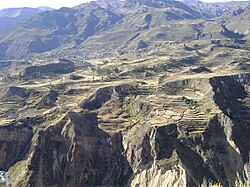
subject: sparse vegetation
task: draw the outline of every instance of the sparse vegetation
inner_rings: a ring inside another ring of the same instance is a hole
[[[249,168],[249,115],[250,101],[249,82],[250,78],[249,51],[249,10],[245,2],[212,3],[152,0],[112,1],[107,0],[87,3],[74,8],[64,8],[30,17],[7,35],[0,37],[0,59],[5,59],[0,66],[0,121],[0,169],[8,170],[9,178],[12,186],[143,186],[186,186],[218,187],[223,185],[250,186],[249,181],[241,181],[245,176],[245,168]],[[233,5],[239,6],[243,10],[234,10]]]
[[[228,108],[226,110],[227,115],[230,116],[231,116],[232,111],[230,110],[232,109]]]
[[[22,75],[25,79],[35,79],[42,75],[43,74],[55,73],[62,74],[70,73],[74,71],[74,63],[72,62],[62,62],[60,63],[56,63],[39,66],[30,66],[26,68],[25,69]]]

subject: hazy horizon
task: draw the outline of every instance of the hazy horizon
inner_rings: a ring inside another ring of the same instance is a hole
[[[86,2],[88,2],[91,0],[52,0],[54,1],[48,0],[39,1],[35,0],[9,0],[7,1],[1,1],[0,4],[0,9],[11,8],[25,7],[29,7],[36,8],[41,6],[45,6],[53,8],[69,7],[73,7]],[[232,0],[203,0],[201,1],[208,2],[227,2]],[[244,0],[234,0],[237,1],[244,1]],[[250,0],[246,0],[245,1],[249,1]]]
[[[27,7],[29,7],[36,8],[41,6],[45,6],[53,8],[69,7],[73,7],[85,2],[89,2],[91,0],[52,0],[54,1],[48,0],[39,1],[37,0],[9,0],[7,1],[1,1],[0,4],[0,9],[9,8]]]

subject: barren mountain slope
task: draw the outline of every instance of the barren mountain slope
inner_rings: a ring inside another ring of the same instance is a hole
[[[112,53],[113,55],[137,48],[141,41],[152,47],[163,41],[168,41],[181,42],[194,40],[232,38],[232,35],[238,30],[228,24],[228,27],[216,20],[207,20],[206,16],[199,12],[199,9],[194,6],[190,6],[178,1],[166,1],[162,0],[158,1],[149,0],[141,1],[137,0],[133,1],[128,0],[115,3],[108,1],[93,2],[84,4],[73,9],[67,8],[63,8],[53,11],[41,13],[30,18],[21,24],[12,32],[2,37],[0,41],[0,58],[26,58],[36,54],[47,52],[55,56],[66,56],[66,54],[74,52],[78,54],[83,53],[94,53],[98,51],[99,54]],[[244,28],[249,27],[248,21],[240,22]],[[245,35],[245,28],[243,35],[238,35],[242,39]],[[246,10],[246,13],[250,10]]]

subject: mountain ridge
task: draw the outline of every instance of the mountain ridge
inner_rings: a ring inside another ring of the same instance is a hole
[[[227,26],[220,22],[217,18],[221,14],[215,15],[213,13],[200,11],[201,5],[206,6],[205,3],[186,4],[179,1],[151,0],[143,0],[109,1],[96,1],[82,4],[73,8],[63,8],[53,11],[40,13],[25,20],[10,33],[4,36],[0,39],[1,59],[8,58],[22,58],[25,56],[47,52],[52,53],[63,53],[64,50],[81,51],[86,51],[86,53],[94,53],[99,50],[101,53],[112,52],[113,54],[128,50],[135,50],[138,43],[142,41],[152,46],[158,42],[165,40],[180,42],[189,41],[195,39],[215,39],[228,38],[221,31],[228,30]],[[248,5],[242,2],[238,4],[245,10],[247,16],[249,10],[245,8]],[[216,15],[216,19],[208,21]],[[104,42],[108,45],[99,45]],[[229,32],[234,33],[235,29]],[[232,9],[228,8],[229,13]],[[246,23],[245,27],[249,26]]]
[[[5,26],[0,28],[0,35],[3,35],[11,31],[20,23],[24,20],[32,16],[33,15],[40,13],[44,11],[53,10],[53,9],[48,7],[40,8],[35,8],[24,7],[20,8],[8,8],[0,10],[0,24]]]

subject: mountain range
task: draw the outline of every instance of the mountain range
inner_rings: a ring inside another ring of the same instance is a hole
[[[237,38],[241,38],[248,37],[249,21],[241,21],[244,23],[240,30],[235,29],[234,25],[238,23],[238,20],[247,20],[250,13],[248,5],[248,2],[237,2],[236,7],[226,3],[224,7],[220,3],[220,6],[199,2],[195,3],[185,3],[178,1],[156,0],[128,0],[124,1],[101,0],[83,4],[73,8],[62,8],[58,10],[42,12],[40,9],[22,9],[11,14],[17,16],[19,21],[28,15],[35,14],[20,23],[9,33],[2,36],[0,40],[0,58],[22,58],[32,54],[48,52],[71,50],[72,51],[92,53],[97,51],[100,53],[110,52],[114,53],[121,52],[137,48],[141,40],[149,46],[154,46],[157,42],[168,41],[182,42],[197,39],[210,39],[231,38],[234,31]],[[227,14],[224,20],[219,19],[222,15]],[[10,15],[9,19],[13,19]]]
[[[23,8],[9,8],[0,10],[0,24],[3,25],[0,29],[0,35],[5,34],[9,32],[16,27],[19,23],[33,15],[40,13],[44,11],[50,11],[54,9],[48,7],[44,7],[32,8],[25,7]]]

